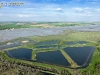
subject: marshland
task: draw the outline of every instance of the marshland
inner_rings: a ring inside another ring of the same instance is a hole
[[[17,29],[10,31],[12,30],[1,30],[0,33],[1,33],[0,40],[2,40],[0,43],[0,63],[1,67],[0,72],[2,75],[10,72],[9,71],[8,69],[13,69],[13,70],[17,75],[17,73],[30,74],[39,72],[40,73],[47,73],[53,75],[75,75],[79,74],[80,75],[86,75],[88,74],[95,75],[93,74],[97,75],[99,74],[100,56],[100,32],[98,31],[91,31],[96,29],[92,26],[94,29],[86,31],[84,26],[82,31],[78,25],[77,31],[76,29],[70,30],[66,28],[62,28],[62,30],[58,28],[39,28],[42,30],[31,28],[30,29]],[[28,71],[27,73],[22,70],[26,70]],[[25,67],[29,68],[29,70],[25,69]],[[20,30],[21,33],[19,35],[19,30]],[[17,67],[12,67],[12,66],[16,66]],[[74,27],[70,27],[68,28],[72,28]],[[27,33],[26,34],[26,35],[23,34]],[[36,32],[33,32],[34,31]],[[4,65],[6,66],[3,66]],[[6,67],[8,68],[5,68]],[[32,71],[33,70],[35,71]]]

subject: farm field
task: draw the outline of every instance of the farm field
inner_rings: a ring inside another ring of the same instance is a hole
[[[0,30],[11,29],[11,30],[15,29],[26,28],[49,28],[62,27],[75,26],[81,26],[94,25],[99,25],[100,23],[98,22],[89,22],[91,23],[85,22],[3,22],[5,23],[1,22],[0,23]]]

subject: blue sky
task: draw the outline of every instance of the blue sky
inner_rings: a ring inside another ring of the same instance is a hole
[[[7,3],[9,4],[11,2],[23,2],[24,4],[25,5],[17,6],[2,6],[2,8],[0,8],[0,21],[50,21],[48,22],[52,21],[54,22],[57,21],[64,22],[62,21],[74,22],[78,22],[82,21],[89,22],[96,22],[100,21],[100,0],[0,0],[0,3]]]

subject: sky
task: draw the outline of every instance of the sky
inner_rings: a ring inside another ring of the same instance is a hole
[[[41,21],[45,22],[43,21],[50,22],[100,22],[100,0],[0,0],[0,6],[1,4],[1,3],[6,4],[6,3],[9,4],[13,2],[19,2],[19,3],[23,2],[24,4],[20,6],[4,6],[3,4],[1,9],[0,7],[0,21]]]

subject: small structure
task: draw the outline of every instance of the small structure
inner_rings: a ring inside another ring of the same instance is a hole
[[[14,44],[12,42],[8,42],[7,45],[9,45]]]
[[[26,40],[24,41],[22,41],[22,43],[26,43],[30,41]]]

